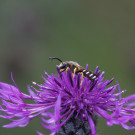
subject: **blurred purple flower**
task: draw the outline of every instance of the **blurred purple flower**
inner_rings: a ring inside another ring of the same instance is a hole
[[[82,122],[88,119],[91,130],[91,135],[97,135],[96,130],[95,123],[91,117],[96,115],[105,119],[106,119],[108,127],[114,124],[118,124],[122,125],[126,130],[135,129],[135,94],[122,99],[122,95],[125,91],[121,91],[118,83],[113,86],[108,86],[114,79],[108,80],[104,80],[104,72],[100,73],[97,66],[95,72],[98,76],[96,81],[92,82],[86,77],[81,78],[81,74],[73,75],[70,70],[60,73],[58,69],[58,75],[49,75],[45,72],[47,78],[43,77],[44,83],[40,85],[34,82],[35,87],[31,86],[32,87],[28,86],[29,95],[22,93],[19,89],[16,84],[13,86],[9,84],[4,83],[0,82],[0,97],[2,105],[0,107],[0,111],[3,112],[0,117],[11,120],[12,123],[2,126],[6,128],[18,127],[22,127],[27,126],[33,117],[41,116],[41,123],[43,127],[48,129],[51,131],[51,135],[53,135],[70,119],[73,114],[75,114],[75,120],[79,116],[81,116]],[[25,103],[23,99],[31,100],[35,102],[33,104]],[[44,135],[38,131],[36,132],[40,135]],[[13,79],[12,77],[13,82],[15,83]]]

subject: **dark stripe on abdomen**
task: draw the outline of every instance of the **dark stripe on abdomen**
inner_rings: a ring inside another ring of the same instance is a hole
[[[92,81],[93,81],[97,78],[96,74],[95,74],[90,71],[84,69],[82,72],[83,72],[83,75]]]

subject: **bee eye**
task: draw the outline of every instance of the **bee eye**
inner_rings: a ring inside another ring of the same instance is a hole
[[[67,63],[64,64],[59,67],[61,69],[65,69],[67,67]]]

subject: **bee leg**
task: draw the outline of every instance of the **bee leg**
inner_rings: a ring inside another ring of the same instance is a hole
[[[60,69],[60,73],[61,73],[66,70],[64,69]]]
[[[74,74],[76,74],[77,68],[74,68]]]
[[[76,74],[77,68],[74,68],[73,75],[73,79],[75,74]]]
[[[83,72],[79,73],[81,74],[81,87],[82,85],[83,77],[83,75],[84,77]]]
[[[65,71],[67,75],[67,72],[69,68],[68,66]]]

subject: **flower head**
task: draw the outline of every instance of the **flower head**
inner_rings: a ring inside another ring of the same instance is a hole
[[[135,129],[135,94],[125,98],[122,98],[122,94],[126,91],[121,91],[118,83],[113,86],[109,86],[114,79],[108,80],[104,80],[104,72],[100,73],[97,66],[94,74],[97,74],[97,78],[94,82],[85,77],[82,78],[82,74],[73,74],[70,69],[66,72],[59,72],[59,69],[57,75],[48,75],[45,71],[46,78],[43,77],[44,83],[40,84],[33,82],[34,86],[28,86],[29,95],[22,93],[16,85],[16,87],[5,83],[0,83],[0,98],[2,102],[0,109],[3,113],[0,117],[8,119],[12,121],[12,123],[3,126],[7,128],[16,127],[23,127],[27,125],[30,121],[30,120],[39,115],[41,116],[42,123],[41,121],[42,126],[48,129],[52,132],[52,135],[59,131],[59,130],[73,115],[76,120],[79,116],[83,123],[86,119],[89,123],[92,135],[96,135],[95,123],[92,117],[96,115],[102,117],[107,120],[107,125],[111,126],[114,124],[118,124],[122,125],[126,129]],[[25,103],[23,99],[32,100],[36,103],[33,104]],[[43,134],[38,131],[37,134]],[[127,124],[130,123],[130,125]]]

